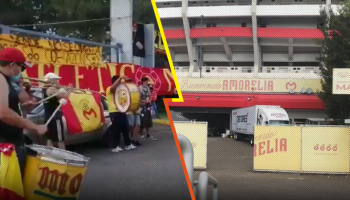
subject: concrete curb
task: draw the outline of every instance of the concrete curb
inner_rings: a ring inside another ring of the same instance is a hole
[[[158,124],[169,125],[170,125],[170,124],[169,120],[155,119],[153,119],[153,122]]]

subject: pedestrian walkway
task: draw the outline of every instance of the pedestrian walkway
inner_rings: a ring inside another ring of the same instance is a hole
[[[142,145],[139,149],[120,153],[111,153],[109,149],[102,149],[92,144],[88,146],[82,145],[74,149],[79,153],[91,158],[84,180],[80,196],[80,199],[119,199],[123,200],[130,199],[165,199],[169,200],[182,199],[189,200],[191,199],[177,150],[171,130],[169,126],[155,124],[151,134],[159,139],[156,141],[143,141]]]

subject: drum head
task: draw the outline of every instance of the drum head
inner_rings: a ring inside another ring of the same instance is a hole
[[[60,164],[77,165],[81,165],[85,166],[89,160],[89,158],[79,154],[65,150],[52,147],[37,145],[28,145],[27,148],[36,153],[36,155],[48,161]]]
[[[120,112],[125,112],[129,109],[131,102],[131,97],[129,89],[130,88],[126,85],[128,84],[121,84],[116,88],[115,97],[115,103],[117,107]]]

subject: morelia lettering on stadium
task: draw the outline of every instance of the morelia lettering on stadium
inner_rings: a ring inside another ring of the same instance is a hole
[[[280,152],[287,152],[287,139],[285,138],[274,138],[276,139],[272,139],[264,141],[259,142],[255,144],[254,145],[254,157],[261,156],[266,154],[270,154]]]
[[[336,87],[337,90],[347,90],[345,91],[350,90],[350,84],[341,84],[343,85],[337,84]]]
[[[215,82],[209,83],[192,83],[188,80],[183,80],[180,85],[182,90],[188,90],[186,91],[195,90],[213,90],[234,91],[250,91],[252,90],[257,91],[261,91],[270,92],[274,91],[274,81],[272,80],[216,80]]]
[[[244,90],[248,91],[252,90],[257,91],[274,91],[274,82],[271,80],[224,80],[223,83],[223,90],[231,90],[229,91],[236,90]]]

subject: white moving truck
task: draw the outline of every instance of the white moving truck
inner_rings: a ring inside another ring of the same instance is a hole
[[[255,125],[280,125],[289,124],[289,118],[287,113],[284,109],[279,106],[273,106],[257,105],[255,106],[249,107],[232,110],[231,127],[231,134],[233,134],[235,140],[240,140],[244,138],[248,138],[252,147],[254,144],[254,129]]]

